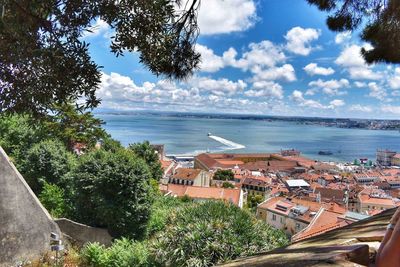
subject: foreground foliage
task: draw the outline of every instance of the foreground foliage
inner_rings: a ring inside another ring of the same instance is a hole
[[[282,231],[274,229],[257,219],[249,213],[242,210],[236,206],[219,201],[212,201],[199,204],[192,204],[178,210],[170,219],[169,224],[165,231],[160,232],[155,240],[154,248],[156,259],[159,263],[167,263],[172,266],[208,266],[234,259],[238,257],[250,255],[258,252],[272,249],[286,244],[287,240],[285,235]]]
[[[179,198],[161,197],[153,204],[152,215],[149,221],[147,239],[141,242],[124,239],[116,241],[109,249],[95,243],[87,245],[82,251],[82,259],[89,266],[199,266],[210,266],[244,256],[248,256],[263,251],[270,250],[288,243],[286,236],[282,231],[273,228],[258,220],[251,214],[233,205],[219,201],[213,201],[202,203],[185,202]]]
[[[93,243],[88,245],[83,249],[81,253],[81,257],[82,261],[85,266],[96,267],[124,267],[133,266],[138,267],[153,266],[149,261],[150,257],[146,242],[138,242],[132,241],[128,239],[123,238],[115,241],[111,247],[107,248],[97,243]]]

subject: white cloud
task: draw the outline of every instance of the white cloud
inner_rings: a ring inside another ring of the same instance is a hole
[[[317,88],[314,88],[306,90],[305,95],[313,96],[314,95],[318,92],[318,89]]]
[[[365,66],[365,60],[362,58],[361,53],[361,47],[357,45],[352,45],[347,47],[341,52],[339,56],[335,61],[335,63],[341,66],[346,67],[361,67]]]
[[[199,89],[199,90],[210,91],[214,94],[219,95],[223,95],[225,94],[232,95],[240,91],[244,90],[247,86],[247,84],[243,81],[239,79],[239,80],[235,82],[229,80],[225,78],[222,78],[217,80],[205,77],[195,77],[188,83],[193,87],[195,87]]]
[[[291,82],[296,80],[295,70],[294,69],[292,65],[288,64],[284,64],[283,66],[279,67],[274,67],[263,69],[262,69],[257,66],[253,67],[252,71],[255,75],[254,74],[253,80],[259,81],[262,80],[283,80]]]
[[[227,61],[228,57],[232,66],[239,68],[243,70],[248,70],[256,66],[265,67],[272,67],[279,63],[283,62],[287,59],[285,55],[279,46],[275,46],[271,41],[265,40],[258,43],[249,43],[249,50],[245,52],[239,60],[235,60],[234,57],[232,59],[232,55],[236,55],[234,49],[229,52],[229,56],[226,53],[225,60]]]
[[[400,115],[400,106],[386,105],[381,107],[381,111],[394,114],[396,115]]]
[[[367,84],[370,90],[369,96],[377,99],[382,101],[387,100],[387,95],[386,91],[375,82],[371,82]]]
[[[308,100],[303,97],[303,93],[301,91],[295,90],[294,90],[290,98],[300,106],[314,108],[322,109],[325,108],[322,104],[316,101],[312,100]]]
[[[108,37],[108,33],[110,29],[110,27],[107,22],[104,21],[99,18],[95,21],[94,25],[89,28],[90,31],[85,31],[82,37],[85,38],[89,38],[101,35],[103,35],[106,37]]]
[[[252,0],[207,0],[201,4],[198,17],[198,21],[201,34],[207,35],[228,33],[245,31],[253,26],[257,20],[256,11],[256,3]]]
[[[329,107],[329,108],[333,108],[333,109],[337,107],[340,107],[345,105],[345,102],[343,100],[337,99],[335,99],[331,101]]]
[[[364,59],[361,54],[361,46],[356,45],[352,45],[347,47],[341,52],[339,56],[335,61],[336,64],[346,69],[350,75],[351,79],[372,80],[377,80],[382,78],[382,74],[378,72],[374,72],[371,66],[367,65]],[[364,48],[368,49],[371,47],[366,45]]]
[[[367,84],[364,82],[355,81],[354,84],[357,88],[362,88],[367,87]]]
[[[393,76],[392,76],[388,78],[388,82],[389,86],[393,89],[400,89],[400,67],[396,67],[394,72]]]
[[[370,106],[363,106],[359,104],[355,104],[355,105],[350,106],[349,110],[352,111],[368,112],[367,113],[374,111],[373,110]]]
[[[320,67],[315,63],[311,63],[309,64],[303,68],[306,72],[308,74],[312,76],[315,75],[320,75],[327,76],[333,74],[335,71],[330,67],[328,68]]]
[[[282,86],[276,83],[268,81],[261,81],[259,82],[254,82],[253,85],[252,89],[247,91],[244,93],[246,96],[253,97],[274,97],[279,99],[283,99],[283,93]]]
[[[215,55],[213,50],[205,46],[198,44],[196,46],[196,51],[200,53],[201,55],[201,59],[200,70],[204,72],[216,72],[223,68],[224,66],[224,62],[222,58],[216,55]]]
[[[329,105],[324,105],[317,101],[309,99],[304,98],[303,94],[302,92],[298,90],[293,90],[292,95],[291,94],[290,99],[297,103],[299,106],[312,108],[317,109],[335,109],[337,108],[345,105],[344,101],[339,99],[335,99],[329,102]]]
[[[335,38],[335,42],[336,44],[340,44],[345,42],[351,39],[351,31],[346,31],[344,32],[338,33]]]
[[[335,79],[324,81],[320,79],[319,79],[315,81],[311,81],[308,85],[311,87],[322,89],[322,90],[325,94],[332,95],[342,95],[347,93],[348,92],[342,91],[340,89],[349,87],[349,81],[346,79],[335,80]]]
[[[286,41],[287,39],[286,49],[295,54],[306,56],[307,55],[314,49],[310,44],[313,40],[317,40],[319,37],[322,31],[311,28],[309,28],[305,29],[300,27],[295,27],[290,30],[289,30],[285,36]]]

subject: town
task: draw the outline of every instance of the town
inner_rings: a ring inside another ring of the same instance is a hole
[[[188,163],[188,158],[180,157],[169,158],[165,156],[163,145],[155,145],[164,173],[159,186],[164,195],[179,197],[188,197],[194,201],[201,201],[215,199],[226,201],[234,204],[241,208],[247,208],[256,213],[257,218],[276,228],[284,231],[293,242],[321,234],[380,213],[384,210],[400,206],[400,154],[389,150],[377,150],[376,166],[369,163],[364,159],[356,160],[355,164],[329,163],[313,160],[302,156],[300,151],[294,150],[282,150],[278,153],[252,154],[239,154],[223,153],[219,154],[205,153],[195,156],[192,166]]]

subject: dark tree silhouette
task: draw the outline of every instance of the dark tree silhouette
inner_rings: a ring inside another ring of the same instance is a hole
[[[369,50],[362,48],[361,52],[367,63],[376,63],[380,62],[389,63],[400,63],[400,0],[311,0],[307,0],[310,4],[315,5],[321,10],[331,12],[327,19],[328,28],[334,31],[339,31],[354,30],[359,27],[363,27],[361,37],[365,41],[369,42],[374,48]]]

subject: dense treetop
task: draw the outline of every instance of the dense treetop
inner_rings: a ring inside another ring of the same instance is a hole
[[[317,6],[321,10],[332,12],[327,19],[327,24],[330,29],[334,31],[344,31],[348,30],[353,31],[359,27],[363,27],[361,38],[369,43],[374,47],[370,50],[362,49],[362,53],[365,59],[369,63],[381,62],[390,63],[400,63],[400,2],[397,0],[348,0],[343,1],[335,0],[306,0],[310,3]]]
[[[100,101],[94,95],[100,81],[100,67],[90,57],[87,43],[81,38],[86,31],[90,31],[91,24],[97,19],[102,19],[115,31],[110,50],[118,56],[127,51],[137,51],[140,55],[140,61],[155,74],[180,79],[190,75],[199,62],[200,55],[194,51],[194,44],[198,34],[196,18],[199,1],[192,1],[192,5],[183,8],[180,1],[168,0],[145,1],[141,0],[102,1],[34,0],[23,0],[19,1],[4,0],[0,2],[0,111],[9,111],[43,113],[54,105],[78,100],[81,96],[85,100],[84,107],[96,107]]]

